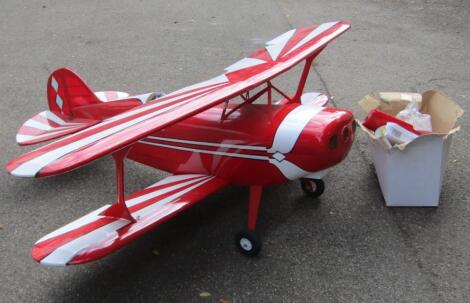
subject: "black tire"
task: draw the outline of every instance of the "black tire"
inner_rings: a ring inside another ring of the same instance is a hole
[[[247,230],[243,230],[239,232],[238,232],[235,237],[235,244],[242,253],[248,256],[252,257],[258,255],[261,249],[261,241],[257,235],[253,232]]]
[[[323,180],[319,179],[311,179],[305,178],[300,180],[302,189],[308,197],[316,198],[322,195],[324,191],[325,187]]]

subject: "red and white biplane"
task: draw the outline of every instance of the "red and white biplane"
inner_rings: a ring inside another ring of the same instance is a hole
[[[94,92],[71,70],[63,68],[53,71],[47,83],[48,110],[42,112],[25,122],[18,132],[16,139],[21,146],[59,139],[10,161],[7,166],[8,173],[20,177],[45,177],[61,174],[80,167],[109,154],[115,158],[118,196],[116,202],[104,206],[38,240],[32,250],[33,259],[44,265],[59,266],[84,263],[101,258],[195,204],[205,197],[230,184],[249,185],[248,227],[236,235],[236,244],[243,253],[251,256],[260,253],[261,243],[255,232],[262,190],[264,186],[300,179],[303,190],[311,196],[319,196],[325,188],[322,179],[328,169],[343,160],[349,151],[354,137],[354,120],[351,112],[327,106],[328,97],[318,93],[303,93],[313,59],[335,38],[350,28],[347,22],[330,22],[316,26],[293,29],[267,42],[265,47],[227,67],[224,73],[212,79],[163,95],[152,93],[132,96],[122,92]],[[173,174],[127,197],[124,193],[124,162],[126,158]],[[295,93],[289,95],[273,84],[272,79],[303,62],[303,69]],[[255,103],[263,95],[268,96],[265,104]],[[234,98],[241,99],[242,103],[233,103]],[[280,96],[280,100],[273,100],[273,94]]]

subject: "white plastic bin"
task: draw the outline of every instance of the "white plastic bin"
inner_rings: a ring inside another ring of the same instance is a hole
[[[433,133],[421,136],[406,144],[391,146],[389,142],[385,141],[363,126],[361,122],[357,121],[363,131],[368,134],[375,168],[382,192],[387,206],[410,207],[437,207],[447,163],[448,155],[452,137],[460,128],[455,125],[457,120],[464,112],[459,105],[439,91],[432,90],[422,93],[421,112],[431,114]],[[376,108],[395,116],[401,109],[405,107],[410,94],[404,93],[371,93],[358,102],[365,111]]]
[[[372,152],[374,163],[382,192],[387,206],[392,206],[437,207],[439,203],[439,198],[447,163],[448,153],[452,135],[447,137],[435,135],[426,135],[418,138],[406,146],[404,150],[393,148],[388,150],[377,140],[369,139]]]

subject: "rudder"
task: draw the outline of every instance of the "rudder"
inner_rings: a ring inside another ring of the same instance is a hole
[[[76,73],[69,69],[65,68],[59,68],[50,75],[47,84],[47,90],[48,104],[51,111],[60,113],[71,116],[73,114],[72,109],[75,107],[86,105],[101,103],[95,94],[81,78]]]

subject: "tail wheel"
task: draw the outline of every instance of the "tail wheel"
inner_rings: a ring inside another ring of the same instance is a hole
[[[319,179],[311,179],[305,178],[300,180],[302,189],[305,193],[307,195],[310,197],[314,198],[318,197],[323,194],[325,187],[323,180]]]
[[[243,230],[236,234],[235,239],[235,244],[242,253],[248,256],[254,256],[258,255],[261,249],[261,242],[258,236],[253,232],[247,230]]]

